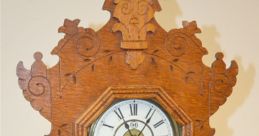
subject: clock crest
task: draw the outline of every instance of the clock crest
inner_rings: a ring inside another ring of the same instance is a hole
[[[207,54],[207,50],[203,47],[201,41],[194,35],[201,32],[195,21],[190,22],[182,21],[183,28],[173,29],[167,32],[159,26],[154,17],[154,13],[161,10],[158,0],[106,0],[102,9],[111,11],[111,18],[104,27],[97,31],[90,28],[84,28],[79,26],[80,21],[65,19],[64,24],[58,31],[65,34],[51,53],[59,56],[60,60],[54,67],[48,68],[42,60],[42,55],[39,51],[34,54],[35,61],[29,70],[24,67],[22,61],[17,64],[17,74],[20,87],[25,97],[31,104],[33,108],[41,113],[53,126],[49,136],[98,136],[105,132],[120,136],[150,136],[159,132],[176,136],[213,136],[216,131],[209,126],[209,119],[227,99],[230,95],[235,84],[238,71],[237,63],[233,61],[228,69],[223,60],[224,55],[220,52],[215,55],[215,60],[210,68],[202,63],[202,57]],[[117,117],[112,124],[104,124],[113,116]],[[152,110],[157,118],[144,118],[149,115]],[[118,117],[115,111],[121,108],[121,113]]]

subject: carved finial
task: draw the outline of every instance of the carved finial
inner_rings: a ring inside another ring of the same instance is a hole
[[[65,35],[71,36],[77,33],[78,31],[78,25],[80,22],[80,20],[78,19],[73,20],[65,19],[64,21],[64,25],[58,29],[58,32],[62,33],[60,32],[67,34]]]
[[[224,61],[223,60],[224,54],[220,52],[218,52],[218,54],[217,52],[215,56],[216,60],[215,60],[212,65],[212,69],[213,69],[215,73],[224,73],[226,69],[226,65]]]
[[[42,53],[41,52],[38,52],[34,53],[34,59],[37,61],[41,61],[43,57]]]
[[[36,52],[35,54],[34,52],[34,57],[35,61],[32,65],[31,70],[31,75],[34,76],[41,76],[46,77],[47,73],[46,74],[47,68],[46,66],[42,61],[43,56],[41,52]]]
[[[201,31],[198,27],[196,21],[189,22],[187,21],[183,21],[182,24],[185,30],[186,28],[187,32],[188,32],[193,35],[193,34],[197,33],[201,33]]]

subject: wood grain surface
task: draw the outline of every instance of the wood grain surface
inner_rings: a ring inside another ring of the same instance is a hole
[[[64,33],[64,37],[52,51],[52,55],[58,55],[60,60],[54,67],[47,68],[42,59],[42,55],[39,51],[34,54],[35,61],[29,70],[24,67],[22,61],[17,64],[17,75],[19,79],[19,84],[25,97],[31,104],[33,108],[41,113],[52,125],[50,136],[84,136],[88,134],[89,128],[94,121],[115,101],[119,99],[152,99],[161,105],[168,113],[174,119],[183,126],[183,136],[213,136],[216,131],[209,126],[210,116],[214,114],[222,104],[226,103],[227,97],[231,94],[232,89],[236,82],[236,77],[238,73],[238,67],[236,62],[232,61],[230,67],[226,69],[226,65],[223,60],[224,55],[220,52],[215,55],[215,60],[211,67],[204,65],[202,61],[202,57],[207,54],[207,50],[203,47],[201,41],[194,35],[201,32],[195,21],[189,22],[183,20],[183,27],[178,29],[173,29],[168,32],[161,28],[154,18],[154,13],[161,10],[160,6],[157,0],[106,0],[104,4],[103,9],[111,12],[111,17],[107,24],[97,31],[90,28],[84,28],[79,26],[80,21],[78,19],[74,20],[65,19],[64,25],[59,28],[59,32]]]

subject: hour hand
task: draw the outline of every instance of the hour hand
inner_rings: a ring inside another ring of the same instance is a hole
[[[121,119],[122,119],[125,127],[129,132],[130,134],[130,136],[133,136],[129,128],[129,126],[125,120],[123,115],[120,109],[121,108],[118,108],[118,112],[116,111],[114,111],[117,116]]]

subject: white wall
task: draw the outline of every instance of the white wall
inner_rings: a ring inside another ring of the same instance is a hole
[[[216,136],[259,136],[259,73],[258,75],[259,66],[259,0],[192,0],[159,0],[164,11],[156,14],[158,21],[166,30],[176,27],[181,27],[181,20],[196,20],[203,31],[199,36],[203,42],[203,46],[207,48],[210,54],[204,58],[204,62],[209,65],[214,58],[215,52],[220,51],[224,52],[227,65],[233,59],[237,60],[240,67],[237,85],[234,89],[233,94],[227,102],[211,119],[211,124],[217,131]],[[2,107],[2,127],[2,136],[41,136],[50,132],[50,124],[31,108],[30,104],[23,98],[22,92],[18,86],[15,68],[19,60],[23,60],[28,69],[33,61],[33,53],[38,50],[44,53],[44,60],[48,66],[52,66],[57,62],[58,58],[50,55],[51,50],[56,46],[58,41],[63,35],[57,33],[57,28],[63,24],[63,18],[69,18],[71,19],[78,18],[82,19],[80,25],[86,27],[90,26],[96,29],[100,28],[109,18],[108,12],[101,10],[102,4],[104,0],[41,0],[3,0],[1,13],[2,19],[1,23],[2,31],[1,52],[2,92]]]

